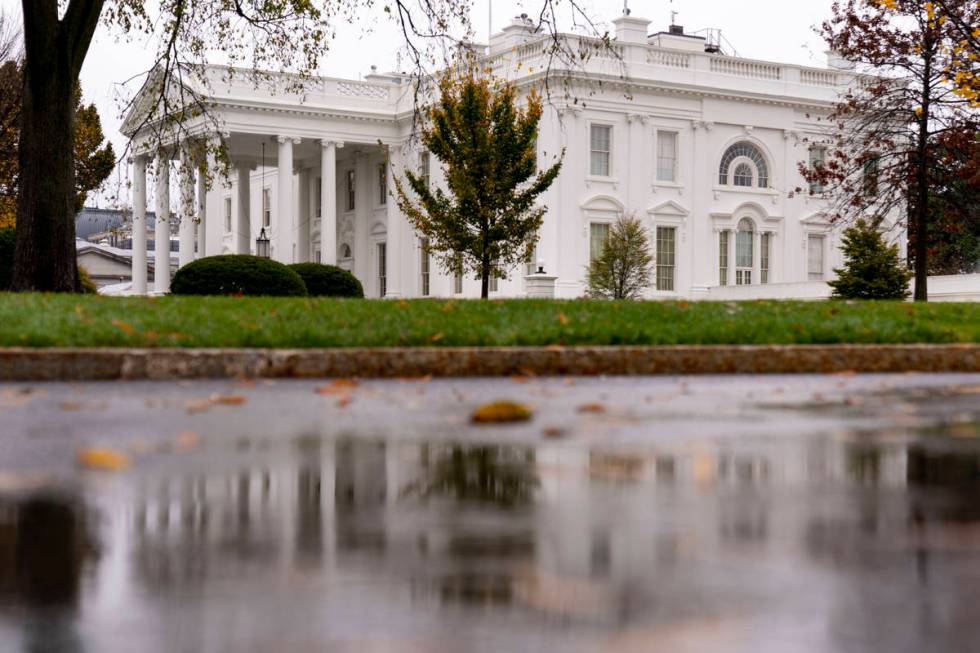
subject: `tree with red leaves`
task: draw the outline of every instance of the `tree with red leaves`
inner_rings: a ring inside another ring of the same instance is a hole
[[[811,192],[826,192],[832,199],[832,220],[852,222],[864,218],[879,226],[886,222],[902,223],[905,215],[912,234],[916,301],[928,301],[929,237],[933,213],[930,172],[950,134],[976,132],[978,115],[950,75],[958,65],[958,49],[962,36],[955,22],[940,14],[933,3],[914,0],[839,0],[833,4],[831,18],[822,25],[822,32],[831,49],[854,66],[853,83],[826,120],[828,128],[824,156],[815,158],[818,163],[800,169],[810,183]],[[975,8],[976,0],[946,0],[946,10],[967,18]]]

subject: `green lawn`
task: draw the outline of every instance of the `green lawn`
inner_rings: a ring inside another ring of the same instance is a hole
[[[482,301],[462,300],[413,300],[407,301],[210,297],[118,298],[79,295],[0,294],[0,346],[96,346],[263,347],[571,345],[850,343],[922,343],[980,342],[980,304],[915,304],[895,302],[787,302],[765,301],[735,303],[547,301],[537,300]]]

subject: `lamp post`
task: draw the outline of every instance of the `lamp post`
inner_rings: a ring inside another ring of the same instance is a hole
[[[260,231],[259,235],[256,239],[256,256],[264,258],[270,258],[270,241],[266,235],[264,227]]]

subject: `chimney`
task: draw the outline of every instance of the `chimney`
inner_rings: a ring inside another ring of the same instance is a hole
[[[616,29],[616,42],[643,44],[647,43],[648,28],[650,23],[648,19],[627,15],[623,15],[613,21]]]

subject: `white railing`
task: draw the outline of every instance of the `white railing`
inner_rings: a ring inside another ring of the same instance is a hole
[[[668,67],[687,69],[691,67],[691,55],[687,53],[663,50],[650,48],[647,54],[647,62],[650,64]]]
[[[782,67],[777,64],[772,64],[719,57],[711,57],[710,62],[710,72],[755,79],[770,80],[780,80],[782,76]]]
[[[829,87],[834,87],[838,85],[838,78],[835,72],[804,69],[801,69],[800,76],[802,85]]]
[[[338,81],[336,86],[337,94],[344,96],[388,100],[390,92],[390,87],[370,83],[349,81]]]

